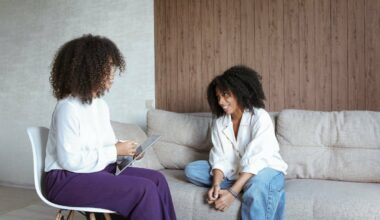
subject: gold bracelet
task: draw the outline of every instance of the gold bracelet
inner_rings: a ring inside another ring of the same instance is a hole
[[[238,198],[238,193],[237,193],[230,188],[225,189],[232,194],[235,198]]]

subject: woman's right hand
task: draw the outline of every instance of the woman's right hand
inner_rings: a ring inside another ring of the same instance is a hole
[[[117,155],[120,156],[134,156],[136,152],[136,149],[138,145],[139,144],[134,141],[128,140],[124,141],[119,141],[115,144],[117,151]]]
[[[209,189],[208,194],[208,203],[211,204],[215,202],[219,197],[220,186],[219,184],[215,184]]]

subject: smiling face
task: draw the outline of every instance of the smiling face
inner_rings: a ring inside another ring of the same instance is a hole
[[[223,109],[225,113],[231,115],[235,114],[239,112],[242,112],[242,108],[240,107],[236,97],[231,91],[222,91],[218,89],[216,91],[216,95],[218,102],[219,106]]]

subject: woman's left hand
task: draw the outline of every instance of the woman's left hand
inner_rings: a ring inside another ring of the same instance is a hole
[[[218,199],[214,202],[214,206],[216,210],[223,211],[224,211],[230,207],[235,199],[235,198],[231,193],[226,190],[220,190],[219,196],[220,195],[219,199]]]

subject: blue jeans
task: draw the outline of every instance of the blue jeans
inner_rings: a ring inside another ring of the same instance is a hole
[[[243,191],[241,211],[242,220],[268,220],[270,219],[279,220],[283,219],[284,208],[285,206],[284,175],[282,172],[269,168],[265,168],[256,175],[251,177],[245,185]],[[210,175],[211,167],[208,161],[204,160],[198,160],[200,161],[195,161],[188,164],[185,169],[185,174],[188,180],[198,186],[209,187],[212,185],[212,176]],[[222,189],[231,187],[235,181],[233,180],[224,179],[220,185]]]

